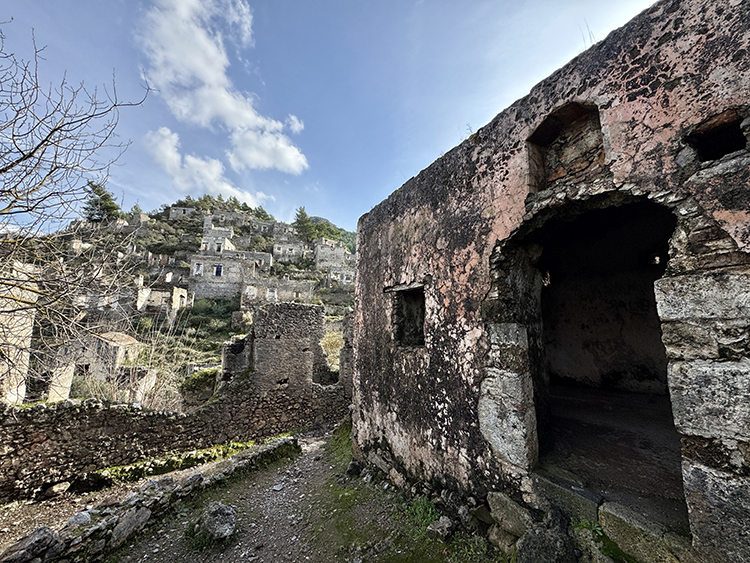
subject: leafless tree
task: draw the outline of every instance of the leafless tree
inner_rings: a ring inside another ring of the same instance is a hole
[[[91,327],[82,316],[82,300],[95,299],[108,306],[116,303],[125,269],[128,240],[113,235],[113,225],[79,225],[74,228],[67,226],[87,194],[87,180],[105,181],[110,167],[127,147],[114,137],[120,110],[143,102],[123,102],[118,99],[115,84],[101,92],[69,84],[66,77],[54,86],[42,87],[38,74],[42,51],[35,43],[31,60],[23,60],[7,50],[4,36],[0,29],[0,401],[15,402],[23,398],[26,373],[41,361],[32,352],[52,348]],[[86,244],[78,244],[81,232],[86,231]]]

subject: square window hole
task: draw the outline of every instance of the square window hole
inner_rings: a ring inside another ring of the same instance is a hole
[[[418,288],[394,292],[393,328],[394,332],[394,339],[397,345],[404,346],[424,346],[425,342],[424,336],[425,302],[424,288]]]
[[[716,160],[728,154],[745,149],[747,145],[747,140],[740,126],[741,119],[734,110],[729,110],[712,118],[700,126],[690,135],[686,136],[686,142],[696,151],[701,162]]]

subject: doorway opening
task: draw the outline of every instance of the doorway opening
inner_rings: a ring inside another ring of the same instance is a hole
[[[677,221],[669,209],[646,200],[619,206],[590,210],[576,216],[552,218],[533,234],[533,243],[542,249],[536,265],[542,280],[540,303],[544,370],[543,397],[537,404],[540,453],[538,471],[569,476],[573,481],[598,495],[600,499],[630,506],[679,533],[690,535],[682,485],[680,441],[673,422],[667,380],[667,362],[652,284],[664,274],[668,260],[668,245]]]

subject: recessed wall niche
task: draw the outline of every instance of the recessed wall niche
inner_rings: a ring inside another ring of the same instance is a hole
[[[592,180],[605,172],[605,158],[599,113],[596,106],[574,102],[561,107],[546,118],[528,139],[529,167],[529,188],[532,193],[554,188],[560,185]]]

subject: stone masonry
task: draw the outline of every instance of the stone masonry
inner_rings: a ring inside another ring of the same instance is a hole
[[[509,527],[496,508],[490,537],[518,539],[519,554],[531,544],[543,514],[561,508],[572,520],[593,519],[638,561],[696,561],[725,563],[750,560],[750,246],[750,2],[746,0],[663,0],[561,68],[359,220],[354,338],[354,435],[357,454],[397,474],[524,514],[523,526]],[[666,464],[653,497],[632,493],[641,455],[647,464]],[[574,449],[607,424],[608,408],[630,408],[643,403],[642,417],[620,418],[590,450]],[[559,466],[589,455],[601,462]],[[611,475],[616,486],[596,485],[596,478]],[[623,522],[639,533],[637,542],[619,527]],[[652,436],[665,440],[665,448],[648,446]]]
[[[103,404],[96,399],[67,401],[54,405],[41,404],[25,409],[6,407],[0,411],[0,500],[34,497],[56,483],[72,482],[97,469],[128,464],[167,453],[192,450],[232,441],[243,441],[272,435],[311,424],[340,419],[346,414],[351,398],[350,366],[341,365],[342,376],[336,383],[323,385],[327,369],[320,341],[324,333],[323,307],[294,304],[265,305],[255,312],[252,333],[242,340],[236,340],[225,344],[220,388],[208,403],[188,413],[145,411],[137,405]]]

